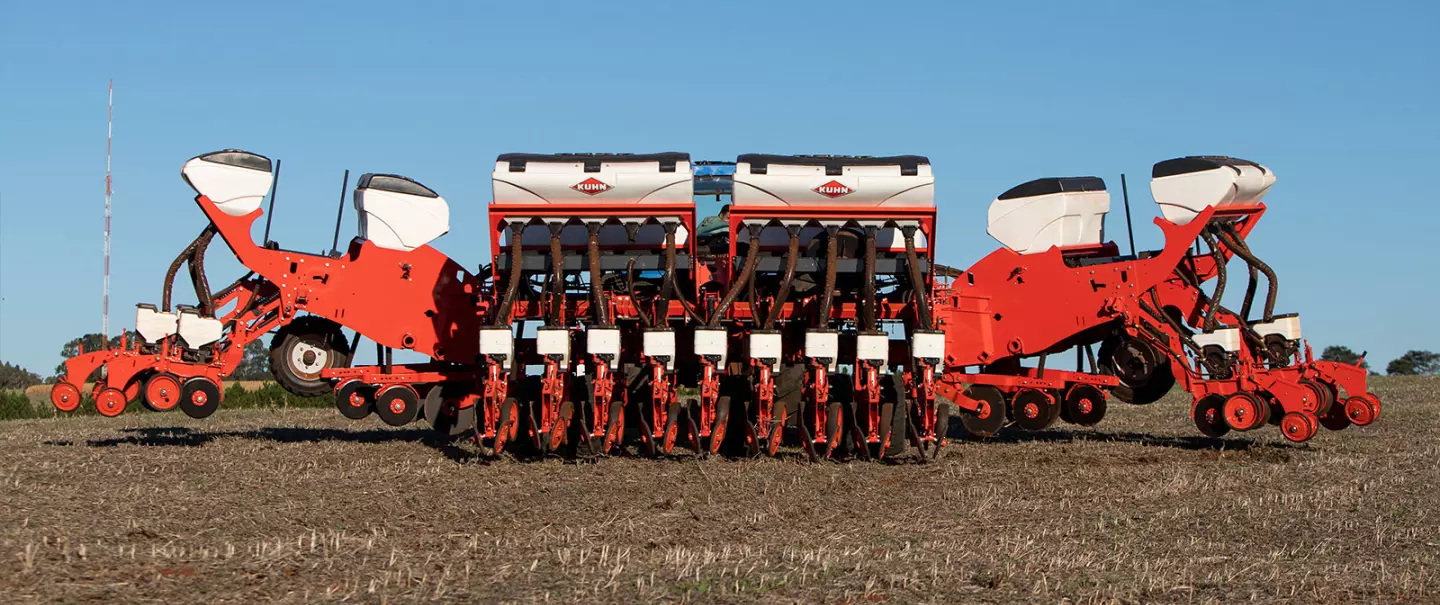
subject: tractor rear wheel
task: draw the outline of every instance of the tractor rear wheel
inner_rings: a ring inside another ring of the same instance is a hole
[[[331,382],[320,375],[324,369],[349,367],[352,353],[338,324],[325,318],[307,315],[299,318],[280,328],[272,338],[269,359],[270,369],[277,383],[293,394],[304,397],[322,396],[332,392]]]

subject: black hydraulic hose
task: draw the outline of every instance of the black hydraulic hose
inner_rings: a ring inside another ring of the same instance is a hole
[[[207,225],[197,237],[179,253],[167,271],[162,290],[162,297],[161,312],[170,312],[173,283],[181,265],[191,258],[194,250],[207,235],[215,233],[216,227],[212,223]]]
[[[918,260],[914,239],[914,229],[904,229],[904,241],[906,249],[908,271],[915,300],[918,319],[921,329],[932,330],[931,312],[928,294]]]
[[[750,228],[750,240],[744,263],[739,273],[707,322],[707,327],[715,327],[734,302],[748,281],[752,278],[758,264],[760,248],[760,237],[761,229],[753,224]]]
[[[1273,320],[1273,314],[1278,295],[1278,279],[1272,268],[1254,255],[1235,230],[1233,225],[1226,223],[1220,233],[1221,237],[1230,245],[1236,254],[1263,273],[1267,280],[1267,295],[1263,312],[1264,321],[1268,322]]]
[[[1247,287],[1243,301],[1240,316],[1242,320],[1248,322],[1253,306],[1254,299],[1258,288],[1258,271],[1256,267],[1247,263],[1248,273],[1248,280]]]
[[[1141,308],[1156,319],[1165,323],[1173,329],[1182,342],[1198,354],[1201,348],[1196,344],[1183,326],[1173,317],[1164,311],[1157,292],[1151,288],[1150,295],[1153,306],[1145,304],[1145,301],[1141,301]]]
[[[213,317],[215,310],[213,300],[213,294],[210,288],[204,269],[204,256],[217,231],[210,230],[203,233],[191,255],[187,264],[191,277],[201,315]]]
[[[769,330],[773,328],[778,319],[791,291],[797,267],[799,252],[799,229],[792,227],[789,231],[789,239],[785,272],[776,295],[764,321],[762,329]]]
[[[676,227],[673,223],[665,225],[666,230],[665,247],[665,283],[661,291],[668,293],[673,293],[675,298],[680,304],[685,313],[692,319],[703,324],[703,320],[690,302],[675,284],[674,275],[677,263]],[[664,307],[668,318],[668,302],[669,298],[668,294],[663,296],[665,303]]]
[[[875,265],[877,252],[876,253],[875,229],[872,227],[865,230],[865,256],[864,277],[862,287],[862,301],[863,305],[861,330],[866,331],[875,331],[877,326],[877,310]]]
[[[1214,331],[1217,326],[1216,318],[1226,285],[1227,275],[1225,257],[1214,236],[1208,231],[1201,231],[1201,237],[1211,249],[1216,265],[1216,284],[1214,292],[1209,301],[1204,319],[1203,328],[1206,332]]]
[[[601,266],[599,251],[599,235],[601,227],[600,223],[590,223],[588,227],[588,239],[587,246],[590,283],[594,321],[600,326],[609,325],[608,311],[603,293]]]
[[[634,275],[634,265],[636,260],[633,256],[627,263],[626,272],[626,279],[627,291],[630,297],[633,308],[634,307],[644,326],[648,328],[653,326],[653,321],[651,317],[644,309],[639,300],[635,286]]]
[[[827,330],[830,326],[830,316],[837,276],[838,238],[838,228],[827,228],[826,265],[824,283],[820,305],[816,318],[818,327]]]
[[[523,276],[523,261],[522,256],[523,250],[522,239],[524,228],[524,224],[511,224],[510,269],[505,292],[500,302],[500,307],[493,321],[493,327],[508,326],[511,322],[514,301],[518,293],[520,282]]]
[[[550,256],[553,274],[553,279],[551,286],[553,326],[558,327],[563,327],[563,318],[565,299],[564,266],[564,259],[561,238],[562,227],[558,228],[551,225]]]

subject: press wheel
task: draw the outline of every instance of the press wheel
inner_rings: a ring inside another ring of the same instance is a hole
[[[1006,403],[1002,392],[996,387],[989,385],[975,385],[966,390],[965,395],[981,404],[980,409],[974,412],[959,410],[959,418],[964,429],[973,436],[982,438],[992,436],[1005,426],[1006,420]]]
[[[206,418],[217,410],[222,398],[221,391],[217,383],[203,377],[194,377],[185,381],[182,385],[179,406],[186,415],[198,419]]]
[[[335,394],[336,407],[343,416],[352,420],[362,419],[370,415],[373,411],[375,399],[375,389],[359,380],[350,380],[340,385]]]
[[[159,373],[151,376],[145,381],[141,399],[142,404],[150,410],[160,412],[171,410],[180,402],[181,389],[178,379],[172,375],[164,373]]]

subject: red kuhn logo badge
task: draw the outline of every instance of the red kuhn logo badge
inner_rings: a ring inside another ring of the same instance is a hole
[[[593,177],[585,180],[572,186],[572,189],[591,196],[599,194],[614,188],[610,185]]]
[[[855,190],[834,180],[832,180],[812,190],[829,198],[837,198],[854,192]]]

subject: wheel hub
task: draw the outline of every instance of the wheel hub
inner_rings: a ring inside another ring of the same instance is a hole
[[[325,349],[307,342],[298,342],[292,347],[289,357],[292,370],[298,375],[309,377],[315,377],[327,366],[329,358],[329,352]]]

